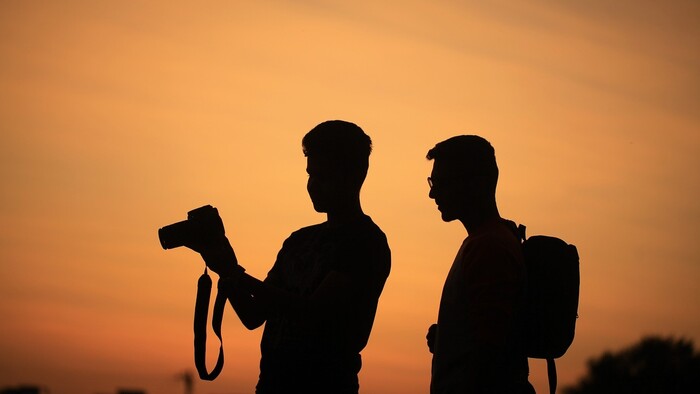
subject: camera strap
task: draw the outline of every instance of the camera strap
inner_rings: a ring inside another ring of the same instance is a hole
[[[194,347],[195,365],[199,375],[202,380],[213,380],[219,375],[223,368],[224,359],[223,344],[221,329],[224,308],[227,301],[226,292],[218,291],[216,297],[212,314],[212,327],[220,342],[219,355],[216,364],[211,372],[207,372],[206,361],[206,349],[207,327],[208,314],[212,285],[212,281],[205,266],[205,271],[199,279],[196,300],[194,318]]]

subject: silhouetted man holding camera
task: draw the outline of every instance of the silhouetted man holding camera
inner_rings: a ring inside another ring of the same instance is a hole
[[[444,221],[460,220],[469,234],[461,246],[445,281],[440,304],[437,324],[430,326],[427,337],[429,349],[433,353],[431,393],[510,394],[535,393],[528,381],[528,368],[521,342],[521,315],[525,300],[526,273],[520,242],[512,228],[512,223],[501,218],[496,203],[495,195],[498,173],[494,150],[488,141],[478,136],[465,135],[454,137],[439,143],[427,153],[427,158],[434,161],[431,176],[427,179],[430,186],[429,198],[434,199]]]
[[[245,327],[252,330],[265,324],[261,345],[260,374],[256,393],[357,393],[359,389],[358,374],[361,368],[360,352],[367,343],[373,323],[379,298],[390,270],[390,252],[385,235],[369,216],[364,214],[360,202],[360,190],[366,176],[371,148],[371,140],[360,127],[345,121],[328,121],[318,125],[303,137],[302,145],[307,161],[308,182],[307,189],[315,210],[327,214],[326,222],[296,230],[284,243],[273,266],[263,282],[243,272],[222,229],[219,235],[200,244],[187,246],[201,253],[208,266],[220,276],[220,290],[228,293],[229,300]]]

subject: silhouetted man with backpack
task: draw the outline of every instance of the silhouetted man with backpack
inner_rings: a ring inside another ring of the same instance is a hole
[[[468,234],[461,246],[445,281],[438,314],[438,322],[430,327],[427,336],[429,349],[433,354],[431,385],[431,393],[510,394],[535,393],[528,381],[528,367],[522,341],[522,324],[526,285],[526,274],[521,244],[514,230],[513,223],[502,219],[497,208],[495,196],[498,173],[494,150],[488,141],[479,136],[461,135],[441,142],[428,152],[427,158],[433,161],[433,169],[429,178],[430,198],[434,199],[444,221],[460,220]]]

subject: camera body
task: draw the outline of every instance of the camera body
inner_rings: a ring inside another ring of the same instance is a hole
[[[188,212],[186,220],[163,227],[158,230],[158,234],[161,245],[164,249],[170,249],[184,246],[191,247],[203,246],[209,243],[215,242],[225,236],[224,226],[217,209],[210,205],[206,205]]]

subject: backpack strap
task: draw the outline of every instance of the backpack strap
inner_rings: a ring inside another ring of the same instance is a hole
[[[526,239],[526,226],[522,224],[519,224],[517,227],[516,234],[523,243]]]
[[[555,361],[553,358],[546,358],[547,366],[547,370],[548,378],[549,382],[550,394],[555,394],[557,385],[557,377]]]
[[[513,221],[506,219],[502,219],[502,222],[506,224],[506,225],[511,231],[519,240],[522,244],[526,239],[526,226],[522,224],[516,225],[517,224]]]

